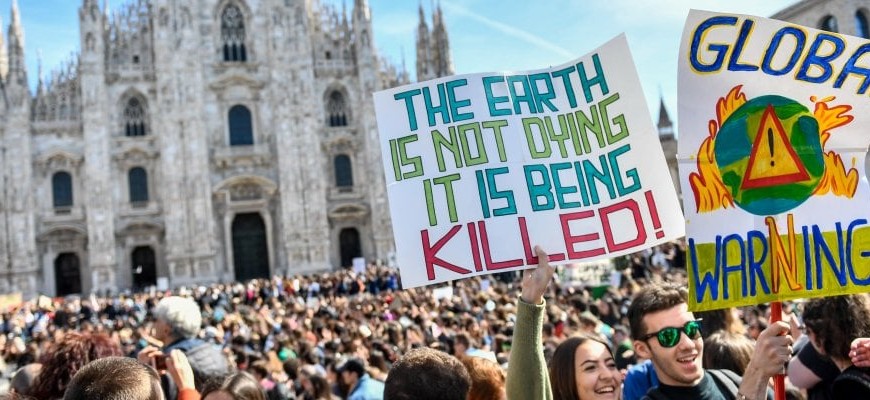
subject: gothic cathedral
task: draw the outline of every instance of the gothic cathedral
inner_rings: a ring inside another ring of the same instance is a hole
[[[354,0],[350,12],[307,0],[128,0],[117,13],[99,7],[96,0],[84,0],[79,10],[80,54],[39,82],[35,90],[29,89],[24,59],[24,34],[16,1],[6,38],[0,36],[0,236],[0,293],[21,292],[28,298],[40,292],[51,296],[228,281],[328,270],[351,265],[353,259],[387,260],[394,248],[371,92],[407,83],[409,74],[380,57],[374,47],[370,10],[366,0]],[[421,80],[453,73],[449,44],[440,9],[434,10],[430,30],[421,7],[417,44],[417,73]]]

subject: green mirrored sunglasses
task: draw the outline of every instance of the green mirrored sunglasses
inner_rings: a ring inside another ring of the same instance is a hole
[[[682,327],[666,327],[656,332],[645,335],[642,339],[645,341],[653,337],[656,337],[660,345],[665,348],[675,347],[680,340],[680,332],[684,332],[687,337],[694,340],[701,336],[700,330],[701,324],[701,319],[697,320],[689,321]]]

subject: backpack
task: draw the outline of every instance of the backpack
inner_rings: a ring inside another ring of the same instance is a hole
[[[844,395],[850,398],[867,398],[870,394],[870,369],[864,368],[853,367],[846,368],[834,381],[831,388],[832,398],[845,398]]]
[[[736,400],[739,386],[742,382],[742,378],[733,371],[725,369],[708,369],[704,371],[710,374],[719,389],[728,397]],[[665,395],[661,393],[658,387],[649,390],[645,396],[640,399],[642,400],[669,400]]]

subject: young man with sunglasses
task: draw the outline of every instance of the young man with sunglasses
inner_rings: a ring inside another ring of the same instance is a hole
[[[725,383],[716,380],[702,368],[703,342],[700,331],[700,322],[688,310],[688,293],[685,286],[668,283],[648,286],[637,294],[628,310],[631,334],[636,353],[641,357],[650,359],[660,382],[658,388],[651,389],[643,399],[696,400],[760,400],[766,398],[769,379],[774,375],[782,373],[791,353],[792,338],[788,335],[789,327],[785,322],[773,323],[759,335],[753,355],[742,379],[737,379],[739,387],[735,396]]]

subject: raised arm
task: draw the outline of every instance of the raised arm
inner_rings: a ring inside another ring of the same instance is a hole
[[[777,374],[785,373],[785,367],[791,355],[793,340],[789,333],[789,325],[784,321],[778,321],[769,325],[766,329],[761,332],[757,340],[754,352],[744,374],[739,390],[748,400],[760,400],[766,398],[768,383],[771,377]]]
[[[516,325],[514,329],[506,383],[508,400],[537,399],[548,400],[552,399],[552,391],[550,385],[549,376],[543,354],[542,331],[544,317],[545,303],[543,297],[552,278],[555,269],[548,264],[548,255],[537,245],[535,251],[539,261],[537,268],[525,271],[522,283],[522,291],[518,304]]]

